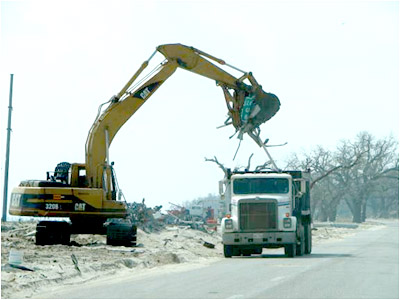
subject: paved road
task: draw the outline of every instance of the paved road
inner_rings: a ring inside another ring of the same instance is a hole
[[[226,259],[205,267],[192,270],[157,274],[140,278],[127,278],[111,283],[103,282],[86,284],[46,296],[50,298],[230,298],[381,298],[399,298],[399,238],[398,223],[388,223],[386,227],[375,230],[365,230],[343,240],[329,242],[315,246],[311,255],[293,258],[286,258],[280,249],[266,251],[267,255]]]

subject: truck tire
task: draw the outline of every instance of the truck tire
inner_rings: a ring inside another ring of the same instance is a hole
[[[224,254],[225,258],[231,258],[233,254],[233,246],[231,245],[224,245]]]
[[[241,254],[241,249],[237,246],[232,246],[233,248],[232,252],[232,256],[240,256]]]
[[[296,245],[296,255],[299,256],[303,256],[305,252],[305,238],[304,227],[305,226],[301,225],[299,227],[299,233],[298,242]]]
[[[285,251],[285,255],[287,255],[289,257],[295,257],[296,253],[296,244],[289,244],[284,246]]]
[[[254,254],[258,254],[258,255],[262,254],[262,252],[263,248],[259,247],[261,248],[257,248],[254,250]]]
[[[311,224],[307,224],[304,229],[305,233],[305,254],[311,254],[312,248],[312,237]]]

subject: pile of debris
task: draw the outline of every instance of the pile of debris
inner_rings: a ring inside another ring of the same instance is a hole
[[[141,203],[127,203],[128,209],[128,217],[133,224],[147,233],[154,232],[158,232],[164,229],[168,225],[173,225],[186,226],[192,229],[199,230],[205,232],[215,231],[217,226],[217,220],[204,219],[192,216],[189,212],[189,210],[184,207],[171,203],[174,207],[173,209],[167,210],[167,215],[161,212],[162,205],[149,208],[145,205],[145,199],[143,199]]]
[[[166,224],[163,218],[158,216],[162,216],[161,211],[162,205],[151,208],[147,208],[144,203],[145,199],[143,199],[142,203],[137,203],[135,202],[131,203],[127,203],[128,209],[128,217],[130,221],[145,232],[147,233],[160,231],[164,229]]]

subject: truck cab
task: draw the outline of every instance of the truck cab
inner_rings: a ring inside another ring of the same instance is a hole
[[[287,255],[291,257],[298,255],[309,254],[311,250],[311,222],[308,172],[296,171],[275,172],[271,171],[255,172],[244,171],[229,173],[220,184],[220,193],[225,202],[228,213],[221,223],[225,258],[240,255],[262,254],[262,248],[273,248],[284,247]]]

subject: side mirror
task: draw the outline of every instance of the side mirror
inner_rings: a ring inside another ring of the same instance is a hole
[[[296,184],[296,185],[299,189],[296,196],[299,197],[306,193],[306,181],[302,179],[296,179],[294,180]]]
[[[305,180],[301,180],[301,185],[300,183],[301,189],[301,191],[303,194],[306,193],[306,181]]]

